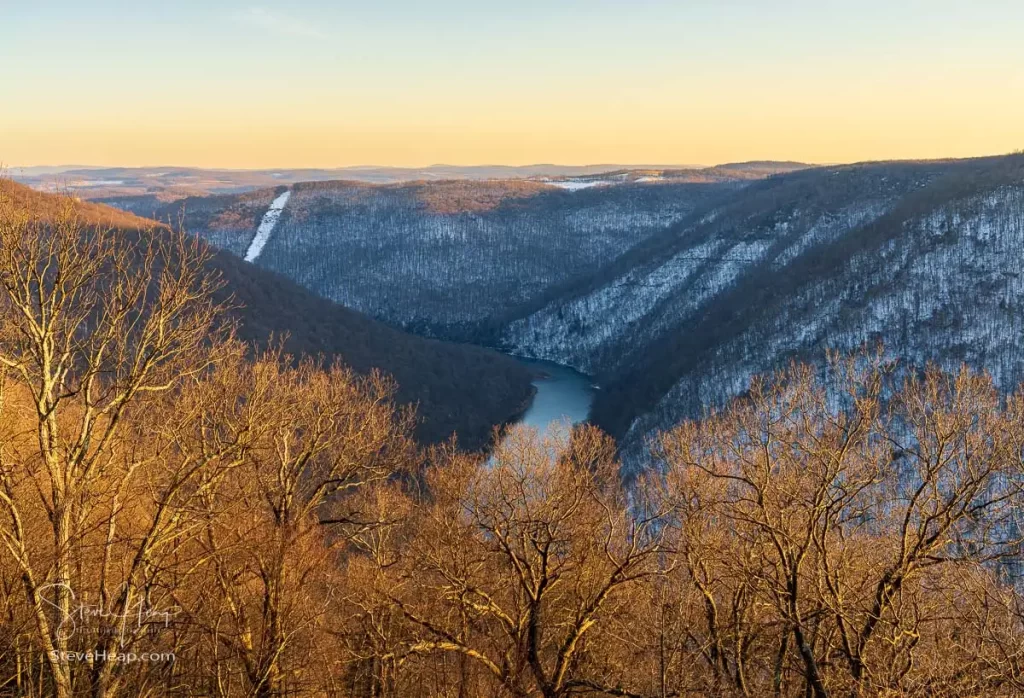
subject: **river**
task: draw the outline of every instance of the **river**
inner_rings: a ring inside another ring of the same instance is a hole
[[[567,421],[573,424],[587,421],[594,397],[594,387],[591,378],[568,367],[554,362],[514,357],[539,375],[532,381],[536,389],[536,393],[531,404],[518,423],[527,426],[535,428],[543,434],[549,433],[552,428]]]

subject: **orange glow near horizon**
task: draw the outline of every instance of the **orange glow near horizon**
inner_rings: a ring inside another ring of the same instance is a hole
[[[747,160],[780,159],[819,163],[976,156],[1024,149],[1024,42],[1019,41],[1024,4],[984,0],[966,9],[960,3],[866,0],[865,11],[844,16],[804,0],[772,8],[737,0],[717,5],[697,3],[684,9],[662,0],[641,0],[630,9],[595,0],[592,13],[526,0],[520,16],[456,2],[442,2],[444,12],[398,20],[352,4],[303,3],[294,17],[246,8],[221,13],[193,1],[160,11],[139,10],[133,18],[96,17],[84,8],[68,5],[95,29],[91,34],[20,7],[0,33],[0,61],[20,68],[0,77],[0,163],[9,167],[70,164],[124,166],[174,165],[244,169],[438,164],[711,164]],[[102,40],[115,27],[124,34],[129,18],[138,25],[116,43]],[[171,51],[180,29],[189,26],[188,41]],[[887,24],[874,23],[871,9],[888,15]],[[408,15],[423,9],[397,1]],[[54,56],[48,40],[63,48]]]
[[[757,108],[719,104],[708,95],[702,111],[689,111],[685,104],[653,116],[648,106],[634,115],[608,113],[596,104],[592,113],[566,106],[560,113],[528,115],[512,122],[504,109],[492,117],[477,110],[441,123],[402,124],[385,114],[316,125],[277,117],[235,125],[230,118],[215,122],[181,119],[174,123],[119,120],[115,114],[69,125],[58,123],[4,123],[0,146],[0,159],[8,165],[68,164],[138,166],[179,165],[232,168],[339,167],[353,165],[423,166],[433,164],[596,164],[600,163],[707,164],[747,160],[778,159],[823,163],[887,159],[958,157],[1005,153],[1024,147],[1020,115],[1024,113],[1024,84],[1001,100],[976,101],[970,108],[933,101],[912,104],[889,101],[884,111],[862,103],[856,113],[843,103],[809,103],[784,109],[763,100]],[[435,105],[423,104],[411,108],[426,111]]]

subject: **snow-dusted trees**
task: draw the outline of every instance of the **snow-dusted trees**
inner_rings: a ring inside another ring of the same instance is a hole
[[[371,186],[348,182],[309,183],[296,186],[275,233],[260,257],[260,264],[284,274],[324,296],[387,321],[443,336],[473,337],[490,329],[494,322],[563,283],[586,276],[640,241],[690,212],[696,201],[707,195],[707,185],[621,186],[602,192],[567,193],[535,182],[443,182],[403,185]],[[235,219],[222,215],[208,218],[198,229],[219,245],[230,233],[221,222]],[[518,187],[527,187],[524,196],[516,195]]]
[[[795,367],[770,382],[756,380],[748,397],[718,416],[678,426],[663,437],[661,450],[671,491],[679,503],[681,566],[705,608],[692,632],[710,674],[743,696],[804,690],[816,696],[925,693],[955,695],[1020,690],[1019,652],[1005,656],[1006,641],[962,634],[961,625],[976,622],[981,611],[999,635],[1022,620],[1013,608],[992,601],[1015,594],[1007,576],[1020,552],[1024,430],[1020,395],[1005,401],[987,378],[964,371],[955,376],[932,369],[895,390],[882,365],[840,364],[833,385],[823,386],[808,367]]]

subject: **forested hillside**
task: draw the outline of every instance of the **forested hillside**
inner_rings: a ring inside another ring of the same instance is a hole
[[[377,186],[348,182],[307,183],[294,186],[287,205],[256,265],[282,273],[323,296],[393,324],[432,336],[492,343],[505,322],[560,284],[587,276],[641,240],[685,216],[733,184],[616,185],[573,192],[537,181],[448,182]],[[186,226],[221,247],[243,255],[261,216],[280,188],[238,196],[189,199],[157,211],[156,216],[171,218],[184,206]]]
[[[422,338],[396,329],[320,297],[283,276],[242,261],[234,255],[223,251],[215,253],[209,264],[224,283],[215,296],[229,305],[224,318],[238,321],[238,336],[262,348],[283,340],[284,348],[295,356],[322,356],[327,363],[338,360],[364,376],[376,369],[393,378],[397,384],[397,401],[417,409],[416,435],[426,443],[442,442],[457,432],[460,444],[470,449],[485,448],[490,442],[493,428],[516,418],[529,402],[532,391],[530,372],[517,362],[492,350]],[[71,202],[59,196],[36,192],[13,182],[0,180],[0,201],[18,216],[51,219],[61,214],[72,215],[84,225],[97,227],[113,226],[129,237],[138,237],[139,231],[152,230],[155,235],[167,234],[168,228],[109,207],[88,202]],[[242,200],[250,204],[256,220],[263,214],[258,201],[243,195]]]
[[[657,470],[624,482],[614,441],[590,425],[540,439],[535,431],[514,427],[490,454],[417,446],[391,381],[239,343],[222,321],[232,310],[217,294],[218,267],[207,247],[183,232],[136,233],[88,226],[68,214],[40,222],[0,202],[0,692],[30,698],[200,698],[435,698],[446,695],[528,698],[713,696],[781,698],[1019,696],[1024,689],[1024,616],[1020,582],[1024,496],[1024,393],[1007,398],[983,375],[932,370],[903,382],[886,362],[866,354],[834,361],[825,379],[801,366],[752,383],[748,394],[712,417],[681,422],[656,435]]]
[[[431,698],[448,694],[521,698],[716,696],[780,698],[1018,696],[1024,689],[1024,602],[1021,595],[1024,495],[1024,392],[1007,393],[1018,367],[1018,256],[1024,234],[1023,157],[989,161],[859,166],[782,177],[750,188],[635,246],[591,279],[564,286],[565,307],[579,310],[625,275],[640,281],[589,307],[629,357],[592,353],[608,380],[596,419],[631,426],[620,444],[589,424],[547,436],[516,426],[488,454],[422,445],[395,382],[365,369],[383,363],[425,393],[432,411],[452,402],[436,385],[478,411],[506,362],[485,351],[411,337],[330,303],[185,233],[130,219],[113,228],[66,200],[36,216],[21,203],[35,194],[0,195],[0,691],[31,698],[93,696]],[[857,345],[866,337],[891,339],[901,363],[867,351],[821,360],[824,349]],[[803,354],[814,362],[752,379],[757,366]],[[907,365],[921,357],[976,363],[992,372]],[[535,345],[537,353],[599,346],[580,324],[578,341]],[[296,328],[293,358],[265,345],[285,325]],[[687,279],[704,273],[710,292],[687,305]],[[621,476],[642,443],[654,468]],[[357,367],[325,366],[309,355],[323,347]],[[650,317],[649,332],[618,328],[617,317]],[[696,420],[680,418],[700,400],[721,408]],[[486,210],[507,205],[505,195],[476,200]],[[453,414],[460,435],[480,415]],[[552,311],[545,303],[523,326]],[[648,303],[645,292],[674,288]],[[241,320],[241,339],[224,320]],[[227,288],[248,303],[240,312]]]
[[[800,174],[766,183],[737,201],[707,214],[712,220],[679,233],[680,240],[700,240],[703,247],[684,244],[662,254],[646,273],[605,285],[603,291],[627,290],[616,300],[624,310],[600,306],[601,291],[590,297],[592,318],[602,315],[634,319],[627,327],[616,324],[608,345],[587,354],[589,360],[612,361],[597,369],[612,377],[595,405],[594,418],[617,434],[631,427],[636,439],[656,425],[672,424],[682,416],[696,415],[745,390],[752,376],[778,367],[795,358],[820,362],[826,350],[850,351],[864,344],[883,343],[890,356],[918,367],[932,360],[951,370],[962,362],[989,371],[1002,389],[1011,390],[1024,378],[1024,355],[1018,344],[1024,316],[1019,258],[1024,242],[1024,157],[967,162],[860,166],[822,171],[813,181]],[[668,294],[659,279],[670,278]],[[700,254],[711,248],[710,260]]]
[[[881,342],[893,356],[918,364],[933,360],[949,368],[962,361],[991,371],[998,385],[1010,389],[1024,376],[1024,357],[1015,344],[1021,324],[1019,254],[1024,238],[1021,221],[1024,155],[969,160],[873,163],[808,169],[785,163],[748,163],[705,170],[703,182],[675,181],[673,171],[592,174],[569,181],[443,182],[380,186],[340,182],[297,184],[256,265],[284,274],[323,295],[420,334],[464,339],[519,354],[563,363],[594,376],[603,387],[594,406],[593,421],[637,447],[651,428],[694,415],[744,391],[752,375],[784,365],[793,357],[819,362],[827,349],[847,350]],[[218,245],[242,255],[277,188],[239,196],[187,200],[186,222]]]

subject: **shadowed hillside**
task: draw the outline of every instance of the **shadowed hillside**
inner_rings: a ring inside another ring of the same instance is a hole
[[[240,337],[263,347],[276,338],[287,337],[285,349],[296,356],[321,355],[328,360],[338,359],[361,374],[379,368],[397,381],[399,402],[418,406],[417,436],[424,442],[440,442],[457,432],[460,444],[473,450],[488,445],[493,427],[514,419],[527,404],[532,393],[530,372],[516,361],[490,350],[417,337],[387,326],[360,313],[328,301],[280,275],[245,262],[227,252],[218,251],[212,262],[227,284],[218,294],[221,299],[233,298]],[[75,210],[85,224],[100,226],[113,226],[131,234],[159,233],[161,227],[154,222],[103,205],[75,202]],[[10,181],[0,181],[0,196],[13,201],[15,208],[39,219],[56,215],[63,204],[61,197],[37,192]]]
[[[1024,357],[1018,347],[1022,321],[1019,251],[1024,243],[1024,156],[979,159],[887,162],[808,168],[795,163],[752,162],[694,171],[652,170],[582,175],[539,182],[443,182],[380,186],[346,182],[294,184],[289,199],[257,262],[337,301],[419,334],[466,340],[568,365],[595,378],[601,387],[590,418],[632,447],[640,445],[645,434],[745,392],[752,376],[784,366],[793,358],[818,362],[827,348],[847,351],[881,342],[892,355],[920,365],[932,360],[951,370],[963,362],[990,370],[999,386],[1009,389],[1024,377]],[[232,197],[188,199],[186,225],[217,245],[242,255],[272,198],[285,190],[281,187]]]
[[[655,236],[598,274],[563,292],[545,308],[511,325],[507,338],[516,351],[567,363],[602,377],[604,388],[594,405],[593,419],[616,435],[630,433],[633,441],[684,416],[696,416],[746,390],[753,375],[781,367],[793,358],[818,362],[826,349],[850,351],[864,344],[883,343],[890,355],[920,366],[931,360],[952,371],[962,362],[990,371],[1000,387],[1012,390],[1024,376],[1024,357],[1018,344],[1024,315],[1019,257],[1024,238],[1024,157],[1013,156],[963,161],[876,163],[812,170],[776,177],[753,185]]]
[[[590,275],[624,251],[691,213],[695,208],[741,185],[733,183],[624,183],[570,191],[551,183],[530,181],[446,182],[376,185],[342,181],[297,183],[256,264],[287,276],[323,296],[400,327],[425,335],[494,345],[506,320],[517,316],[558,285]],[[199,197],[157,208],[152,214],[162,220],[174,220],[183,209],[185,227],[200,234],[214,245],[243,256],[265,211],[283,187],[233,196]]]

